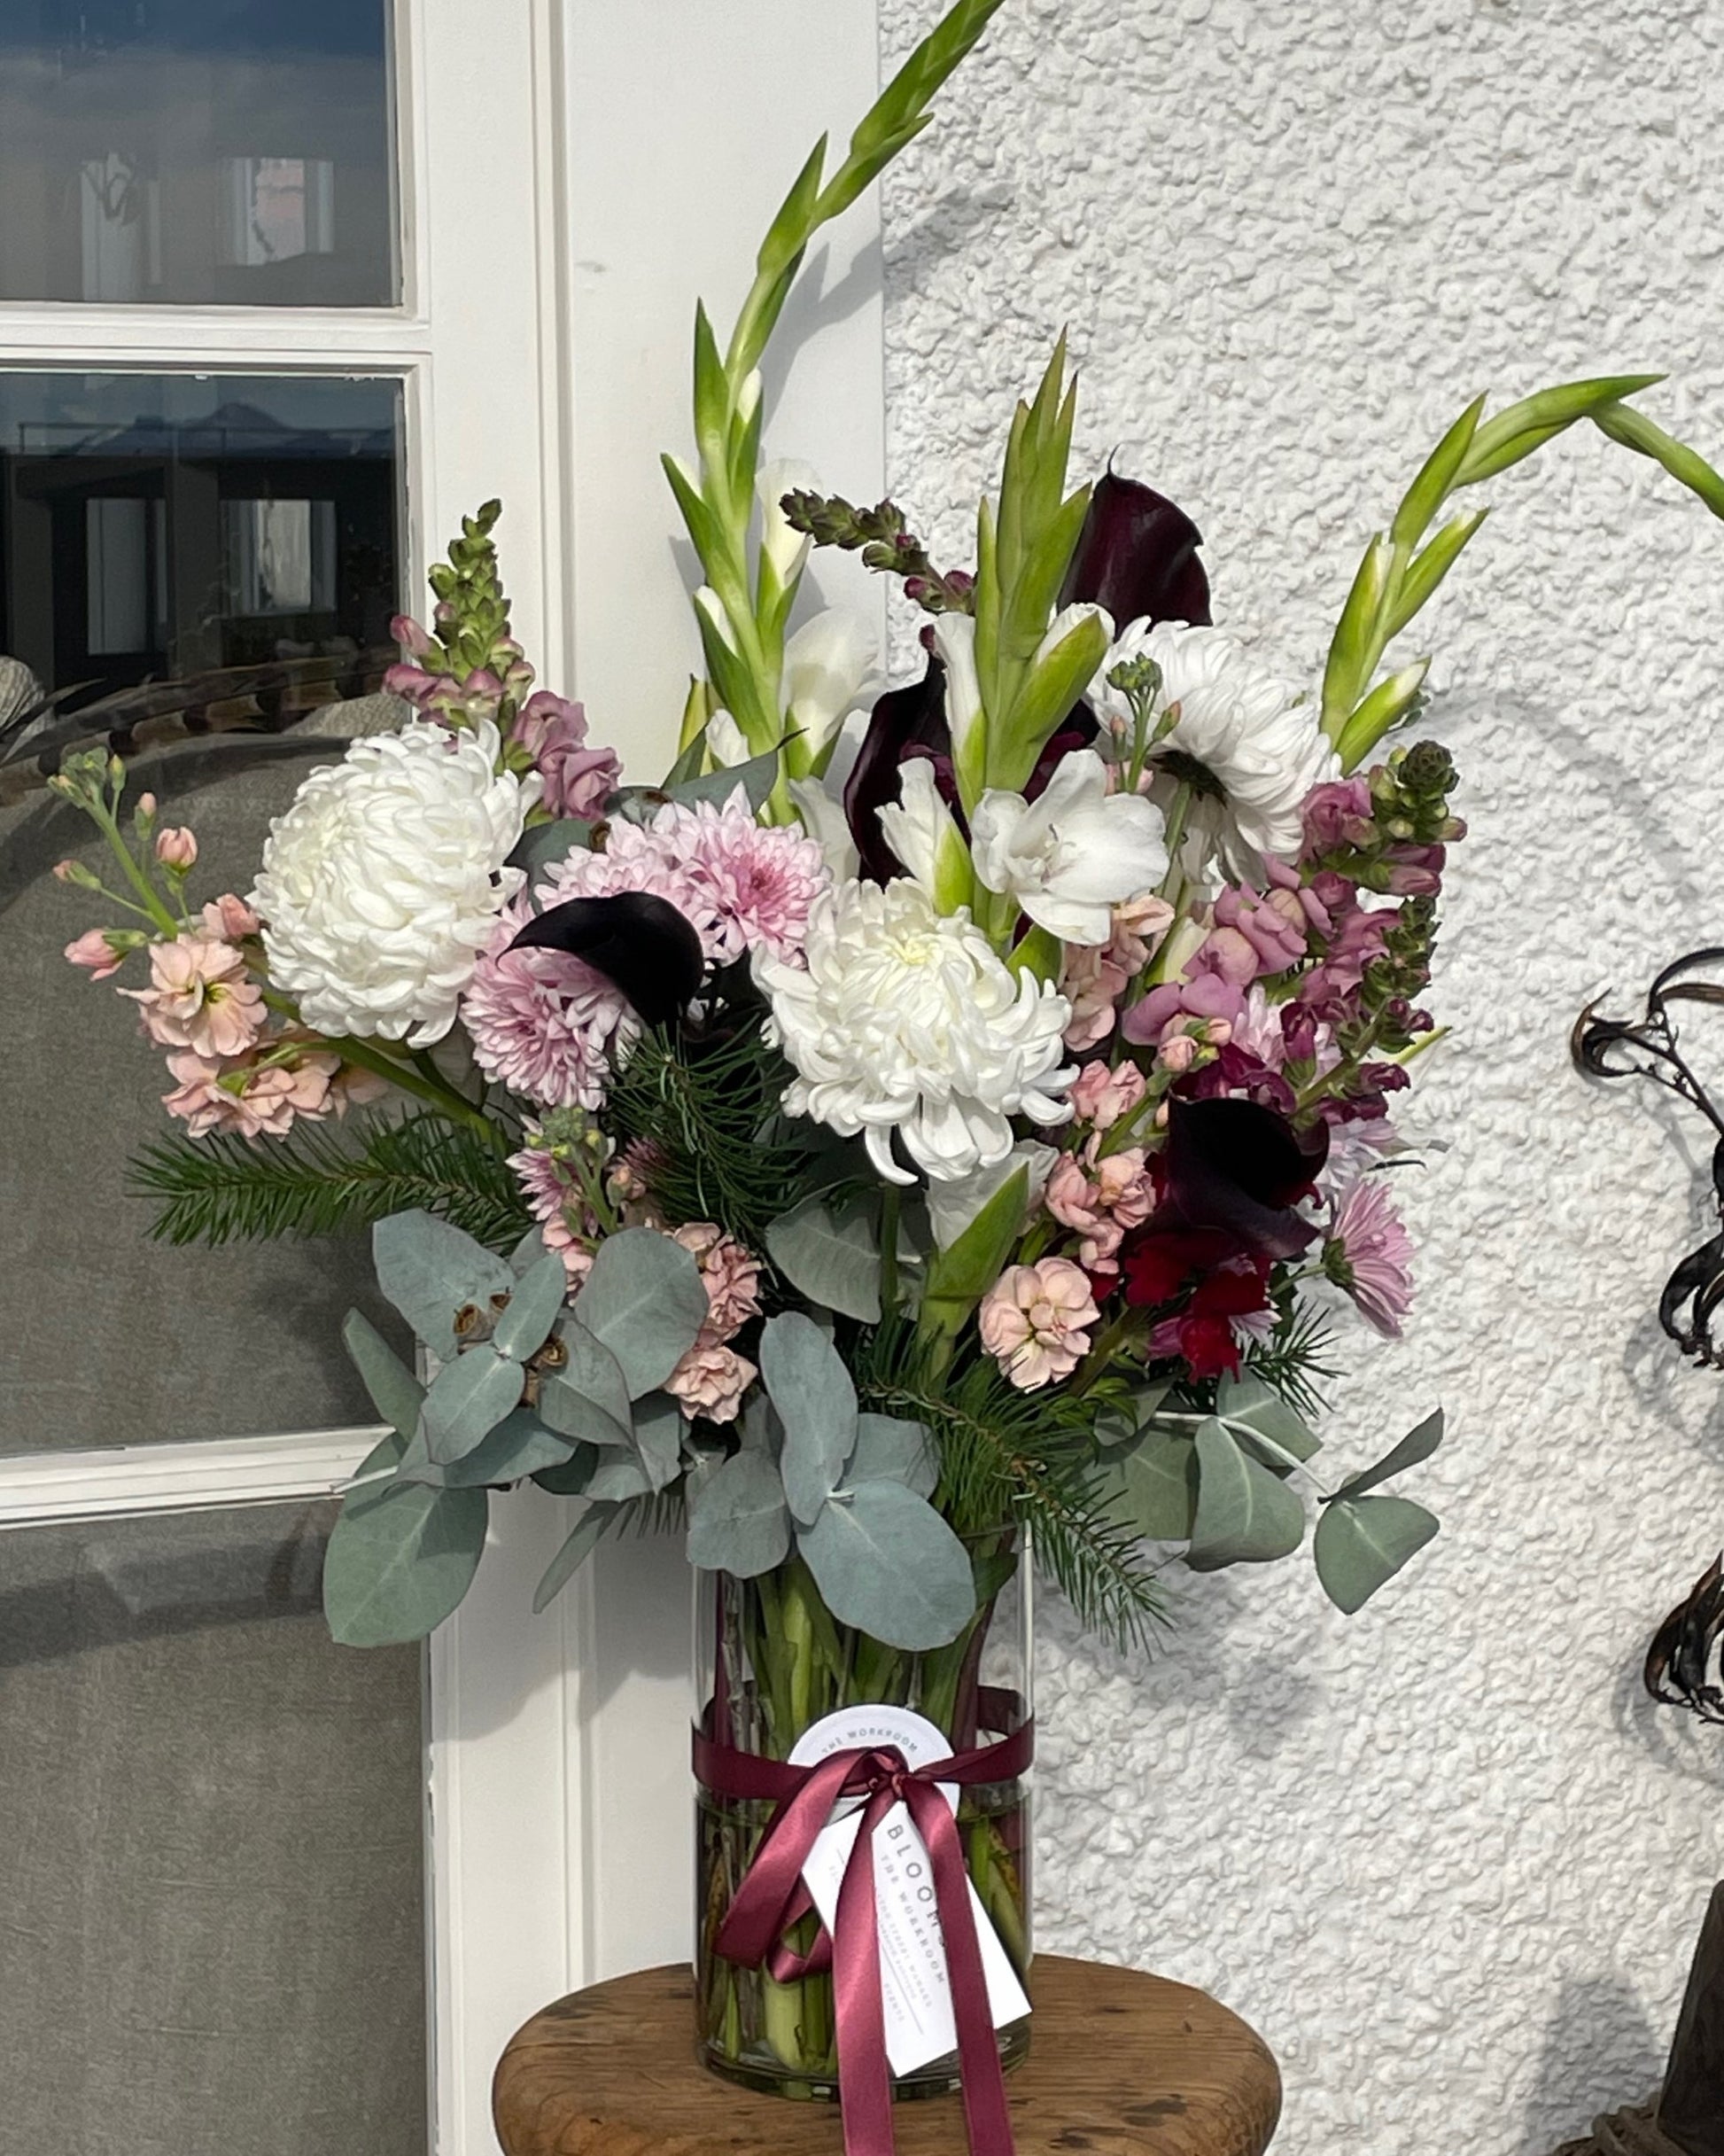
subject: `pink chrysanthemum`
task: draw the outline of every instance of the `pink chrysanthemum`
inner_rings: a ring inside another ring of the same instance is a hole
[[[541,949],[509,951],[509,942],[532,915],[526,900],[517,898],[504,908],[478,958],[462,1003],[461,1016],[472,1041],[475,1059],[485,1075],[540,1106],[598,1108],[609,1076],[639,1031],[638,1021],[621,992],[603,976],[570,954]]]
[[[738,787],[722,807],[709,803],[662,809],[654,820],[654,832],[706,887],[712,910],[712,934],[718,946],[708,953],[720,962],[733,961],[756,947],[794,963],[801,955],[814,901],[829,885],[830,876],[819,843],[794,827],[764,827],[757,823],[742,789]]]
[[[1382,1178],[1365,1176],[1357,1180],[1339,1202],[1323,1254],[1324,1272],[1352,1298],[1367,1321],[1386,1336],[1398,1339],[1413,1298],[1412,1241],[1394,1206]]]

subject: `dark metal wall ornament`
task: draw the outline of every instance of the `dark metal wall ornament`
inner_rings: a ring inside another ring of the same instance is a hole
[[[1597,2117],[1588,2137],[1564,2144],[1555,2156],[1724,2156],[1724,1883],[1714,1888],[1701,1929],[1660,2094],[1647,2104]]]

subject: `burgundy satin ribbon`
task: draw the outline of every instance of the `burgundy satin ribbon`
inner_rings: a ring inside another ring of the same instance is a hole
[[[709,1793],[730,1799],[773,1802],[777,1807],[716,1937],[716,1951],[742,1966],[764,1967],[780,1984],[833,1970],[840,2094],[846,2156],[894,2156],[890,2079],[886,2051],[873,1857],[873,1833],[895,1803],[904,1802],[928,1849],[952,2000],[967,2137],[972,2156],[1013,2156],[1013,2137],[962,1846],[952,1810],[936,1785],[1005,1782],[1026,1772],[1033,1755],[1033,1723],[1027,1720],[1001,1741],[911,1769],[897,1747],[844,1749],[810,1767],[794,1766],[719,1743],[695,1730],[694,1772]],[[784,1944],[784,1934],[813,1906],[801,1873],[816,1839],[842,1798],[863,1798],[861,1825],[841,1884],[833,1938],[822,1927],[808,1953],[800,1956]]]

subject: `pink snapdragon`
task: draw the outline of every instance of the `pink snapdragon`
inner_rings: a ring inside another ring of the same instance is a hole
[[[1176,915],[1170,904],[1157,894],[1148,892],[1114,907],[1110,939],[1102,946],[1067,946],[1060,985],[1073,1010],[1064,1038],[1068,1046],[1078,1053],[1098,1045],[1114,1031],[1118,1003],[1163,939]]]
[[[243,1055],[255,1042],[268,1019],[260,986],[248,978],[245,954],[224,940],[184,934],[172,941],[159,942],[151,947],[151,988],[120,991],[139,1004],[145,1029],[152,1039],[167,1047],[188,1048],[200,1058],[218,1060]]]
[[[543,802],[554,817],[595,821],[601,816],[621,776],[620,759],[613,749],[587,746],[588,724],[582,705],[542,689],[532,695],[519,711],[510,728],[509,739],[524,750],[543,779]]]
[[[1046,1257],[1034,1265],[1009,1266],[984,1298],[978,1312],[978,1327],[983,1348],[997,1359],[1010,1382],[1022,1390],[1035,1389],[1070,1375],[1091,1346],[1088,1328],[1099,1321],[1099,1313],[1087,1277],[1078,1265],[1064,1258]]]
[[[1414,1296],[1411,1266],[1414,1245],[1388,1194],[1383,1178],[1366,1175],[1353,1184],[1336,1205],[1322,1257],[1324,1273],[1350,1296],[1369,1324],[1387,1337],[1399,1339]]]
[[[1375,806],[1368,778],[1362,774],[1349,778],[1321,783],[1312,789],[1303,803],[1304,858],[1309,861],[1344,849],[1357,850],[1370,846],[1376,839]]]

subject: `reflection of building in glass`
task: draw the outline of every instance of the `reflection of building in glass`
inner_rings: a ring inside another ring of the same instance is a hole
[[[397,296],[394,175],[385,0],[4,0],[0,3],[0,299],[357,306],[391,304]]]
[[[136,684],[311,658],[350,661],[388,650],[390,617],[398,603],[399,436],[396,386],[389,382],[0,375],[0,650],[23,662],[48,689],[77,689],[67,706]]]

